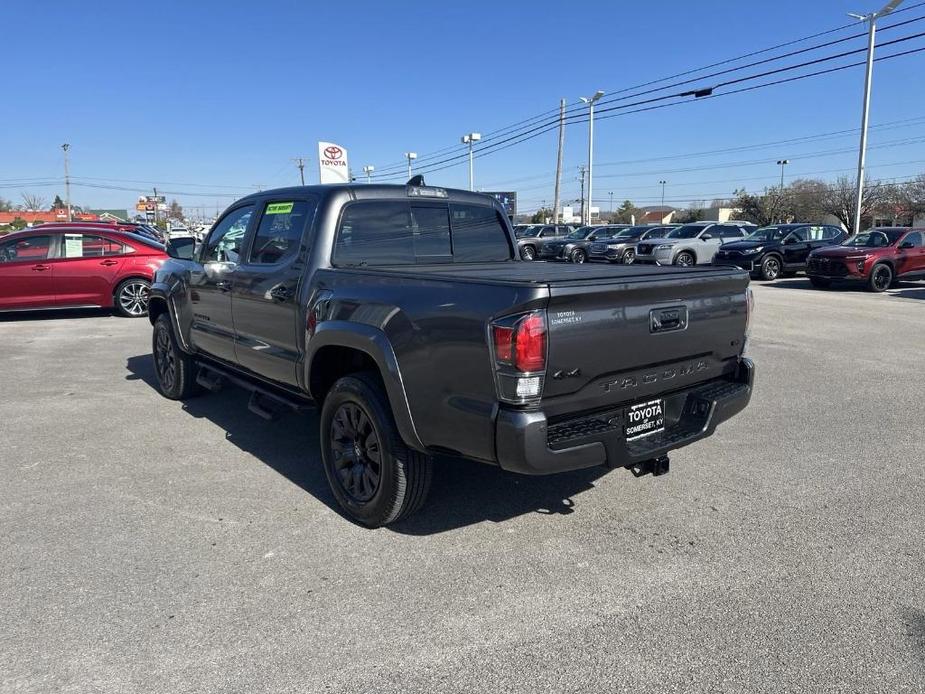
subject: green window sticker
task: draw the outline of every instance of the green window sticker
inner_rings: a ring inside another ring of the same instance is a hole
[[[274,214],[288,214],[292,212],[294,202],[286,202],[284,203],[272,203],[267,206],[266,213],[267,215]]]

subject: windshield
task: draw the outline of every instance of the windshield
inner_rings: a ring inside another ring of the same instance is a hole
[[[686,239],[696,238],[706,227],[702,225],[684,225],[673,230],[667,234],[665,238]]]
[[[843,245],[849,247],[885,247],[890,246],[897,242],[903,234],[905,230],[871,230],[860,234],[846,241]]]
[[[780,240],[788,233],[788,229],[784,229],[774,226],[762,227],[751,234],[744,240],[753,241],[773,241]]]

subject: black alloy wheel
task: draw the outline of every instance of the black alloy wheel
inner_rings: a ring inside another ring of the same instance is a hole
[[[780,276],[782,267],[780,261],[776,255],[770,255],[765,257],[760,266],[760,273],[761,279],[768,281],[772,281],[776,279]]]
[[[888,265],[882,263],[874,266],[869,279],[868,286],[871,291],[879,293],[884,291],[889,288],[893,281],[893,273],[891,269]]]
[[[354,502],[364,503],[373,498],[379,487],[382,469],[382,449],[380,439],[370,417],[359,404],[352,402],[345,402],[337,409],[332,420],[330,431],[330,443],[336,475],[336,479],[344,493]]]

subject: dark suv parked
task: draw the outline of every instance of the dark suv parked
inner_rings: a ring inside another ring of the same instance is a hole
[[[635,258],[636,244],[649,238],[661,238],[680,225],[655,225],[646,225],[628,226],[618,231],[614,236],[599,243],[591,244],[589,251],[589,258],[593,260],[606,260],[616,263],[631,264]]]
[[[576,230],[574,226],[562,224],[533,225],[517,236],[517,242],[521,258],[525,260],[535,260],[539,254],[541,246],[545,242],[564,237]]]
[[[749,271],[754,279],[773,281],[783,274],[805,269],[809,254],[816,249],[840,244],[848,235],[837,226],[799,223],[773,225],[760,228],[744,239],[722,244],[714,257],[714,265],[733,265]]]
[[[544,243],[540,249],[540,258],[565,259],[577,263],[584,263],[590,256],[590,247],[610,239],[630,225],[622,224],[612,225],[584,226],[561,239]]]

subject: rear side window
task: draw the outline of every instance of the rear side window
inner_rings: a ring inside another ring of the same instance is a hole
[[[268,202],[265,206],[261,220],[248,254],[248,262],[255,264],[275,264],[295,256],[300,248],[303,232],[313,219],[315,210],[315,203],[304,201]]]
[[[829,240],[837,238],[842,234],[841,230],[835,227],[827,226],[823,228],[822,240]]]
[[[333,263],[340,265],[389,265],[414,263],[410,206],[402,202],[385,202],[365,203],[359,202],[348,205],[343,213],[334,251]]]
[[[455,262],[486,262],[511,260],[512,254],[506,228],[495,208],[490,207],[450,204],[450,212],[453,240],[453,252]]]
[[[64,234],[62,238],[61,257],[66,258],[77,258],[111,256],[123,254],[131,251],[132,249],[122,244],[100,236],[81,234]]]

